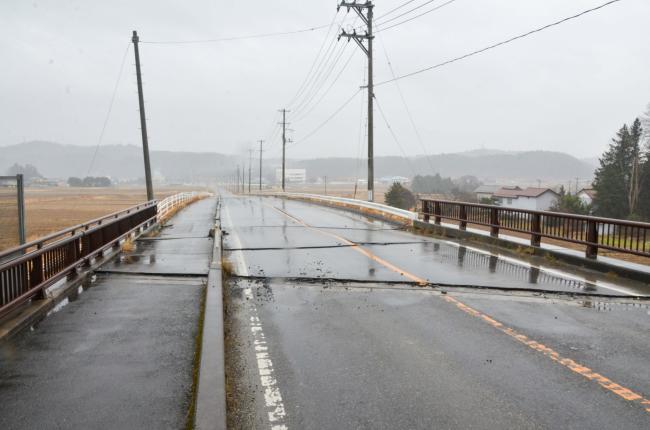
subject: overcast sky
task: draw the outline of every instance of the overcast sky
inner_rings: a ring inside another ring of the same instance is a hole
[[[481,147],[508,150],[556,150],[582,157],[599,156],[619,127],[644,111],[650,99],[650,57],[648,53],[650,6],[649,0],[625,0],[546,31],[456,63],[398,81],[423,143],[418,140],[395,83],[377,86],[375,95],[405,153],[409,155],[473,150]],[[123,58],[135,28],[143,41],[188,41],[296,30],[330,24],[336,13],[336,0],[165,1],[161,0],[1,0],[0,5],[0,146],[31,140],[48,140],[68,144],[97,145]],[[140,44],[151,149],[243,153],[255,140],[272,138],[279,109],[289,105],[306,76],[324,40],[326,49],[337,30],[336,24],[328,36],[328,28],[290,35],[196,44]],[[391,78],[386,51],[398,76],[480,48],[603,3],[605,0],[459,0],[408,23],[378,33],[375,42],[375,82]],[[307,139],[303,139],[342,105],[363,83],[365,56],[353,42],[334,45],[332,59],[345,47],[330,77],[308,106],[290,105],[291,138],[301,143],[289,147],[288,157],[345,156],[356,157],[362,151],[365,93],[360,93],[324,127]],[[140,144],[140,136],[133,50],[130,46],[102,144]],[[376,155],[403,154],[375,108]],[[375,15],[379,24],[426,1],[418,0],[384,18],[380,17],[407,0],[376,0]],[[346,28],[354,23],[354,12],[340,11],[335,20]],[[270,156],[280,154],[278,133],[268,145]],[[437,0],[417,11],[422,12],[445,2]],[[325,92],[341,69],[340,78]],[[398,23],[416,12],[389,22]]]

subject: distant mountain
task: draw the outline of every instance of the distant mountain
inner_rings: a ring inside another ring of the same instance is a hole
[[[92,169],[89,171],[96,147],[65,145],[51,142],[33,141],[15,145],[0,147],[0,173],[4,174],[8,167],[14,163],[24,164],[29,163],[37,167],[44,176],[51,178],[67,178],[71,176],[83,177],[88,175],[93,176],[108,176],[116,179],[131,180],[143,177],[143,157],[141,148],[133,145],[108,145],[99,147]],[[204,153],[151,151],[152,170],[154,177],[163,177],[169,182],[184,182],[203,181],[216,177],[218,173],[227,169],[230,171],[236,163],[236,157],[214,153]]]
[[[455,178],[465,175],[474,175],[485,181],[563,181],[577,177],[592,178],[595,165],[563,153],[544,151],[510,152],[483,149],[462,153],[442,154],[404,158],[395,156],[375,157],[375,177],[392,176],[412,177],[416,174],[428,174],[437,173]],[[51,178],[67,178],[71,176],[106,176],[124,180],[141,178],[143,174],[141,147],[130,145],[107,145],[99,148],[93,167],[89,173],[89,169],[96,147],[65,145],[50,142],[34,141],[15,145],[0,147],[0,174],[4,174],[13,163],[34,165],[44,176]],[[203,153],[160,151],[151,151],[151,160],[154,177],[163,177],[168,182],[203,182],[214,178],[232,175],[237,166],[248,162],[247,158],[208,152]],[[341,157],[298,160],[289,159],[286,164],[290,168],[305,168],[309,178],[328,176],[332,180],[366,176],[366,161]],[[265,177],[270,179],[280,164],[280,159],[265,159]],[[252,167],[255,176],[256,164]]]

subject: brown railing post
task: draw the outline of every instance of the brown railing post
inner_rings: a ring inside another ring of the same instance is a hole
[[[440,225],[441,223],[441,207],[440,202],[436,202],[438,201],[434,202],[434,221],[436,225]]]
[[[429,201],[421,200],[421,208],[423,215],[423,221],[427,223],[429,223],[430,219],[430,214]]]
[[[498,208],[494,207],[490,209],[490,215],[491,231],[490,233],[492,237],[498,237],[499,233],[499,212]]]
[[[467,214],[466,205],[461,203],[459,206],[459,216],[460,220],[459,227],[460,230],[466,230],[467,222]]]
[[[586,248],[586,257],[592,259],[596,259],[598,252],[598,225],[596,221],[592,220],[588,220],[587,225],[587,242],[589,242]]]
[[[531,218],[532,216],[531,223],[531,246],[539,247],[541,244],[541,215],[538,213],[531,214]]]

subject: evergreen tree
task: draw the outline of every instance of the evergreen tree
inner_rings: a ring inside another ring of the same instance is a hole
[[[595,173],[594,188],[597,194],[594,206],[598,215],[626,219],[636,211],[639,199],[641,169],[640,144],[642,130],[640,121],[636,118],[631,128],[625,125],[620,129],[607,150],[600,159],[600,166]]]
[[[640,173],[640,180],[639,205],[638,212],[640,217],[646,221],[650,221],[650,105],[649,103],[646,113],[641,117],[642,133],[644,143],[642,150]]]
[[[404,187],[399,183],[395,182],[389,189],[385,194],[385,201],[388,205],[399,208],[404,209],[410,209],[415,206],[415,196],[411,192],[411,191]]]

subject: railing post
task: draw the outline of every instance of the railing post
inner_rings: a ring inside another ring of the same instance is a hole
[[[460,230],[466,230],[467,222],[467,214],[466,205],[461,203],[459,209],[459,216],[460,220],[459,227]]]
[[[531,246],[538,247],[541,245],[541,215],[538,213],[533,213],[531,221]]]
[[[598,225],[596,221],[592,220],[588,220],[587,225],[587,242],[589,242],[586,248],[586,257],[592,259],[596,259],[598,252]]]
[[[434,202],[434,222],[436,225],[440,225],[441,223],[441,207],[440,202],[436,202],[438,201]]]
[[[490,208],[490,220],[491,228],[490,235],[493,237],[498,237],[499,233],[499,213],[498,208],[492,207],[494,208]]]
[[[429,223],[430,219],[429,201],[421,200],[420,199],[421,204],[421,208],[423,215],[423,221],[427,223]]]

